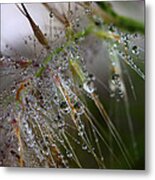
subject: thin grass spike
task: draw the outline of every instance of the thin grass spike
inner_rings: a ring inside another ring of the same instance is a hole
[[[20,10],[22,9],[18,6],[20,5],[16,5],[18,8],[22,13],[28,20],[30,24],[32,29],[33,29],[34,34],[39,42],[41,42],[39,43],[45,47],[47,48],[45,49],[49,49],[50,47],[47,40],[41,30],[37,24],[36,26],[36,24],[33,19],[32,19],[25,6],[22,2],[21,5],[23,8],[23,10]]]

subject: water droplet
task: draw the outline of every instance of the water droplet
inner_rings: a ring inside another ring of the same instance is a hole
[[[129,55],[128,54],[127,59],[130,63],[132,61],[132,57]]]
[[[63,129],[65,126],[65,121],[64,120],[60,120],[59,122],[58,120],[58,127],[59,129]]]
[[[30,135],[32,134],[32,129],[28,128],[27,130],[27,134]]]
[[[60,118],[62,118],[60,114],[59,114],[54,118],[54,122],[55,120],[56,122],[60,120],[62,119]]]
[[[117,44],[115,42],[113,45],[114,50],[115,49],[117,49]]]
[[[80,23],[78,22],[76,22],[76,27],[79,27],[80,25]]]
[[[84,81],[83,88],[87,93],[91,94],[95,91],[94,82],[90,80],[85,82]]]
[[[112,80],[111,81],[113,85],[113,87],[111,87],[112,93],[111,91],[110,97],[115,97],[117,101],[121,101],[119,100],[124,97],[124,92],[122,84],[120,77],[120,75],[115,73],[115,74],[112,75]]]
[[[21,147],[19,145],[18,149],[19,153],[21,151]]]
[[[80,130],[78,133],[78,136],[83,137],[84,134],[83,131]]]
[[[73,156],[73,154],[68,150],[66,150],[66,154],[68,158],[72,158]]]
[[[95,142],[98,143],[99,142],[98,138],[95,138]]]
[[[136,45],[132,47],[132,53],[136,55],[140,54],[139,53],[139,49]]]
[[[53,12],[51,11],[49,15],[51,19],[52,17],[53,19]]]
[[[91,12],[92,11],[88,8],[86,8],[85,11],[85,13],[89,15]]]
[[[62,113],[66,114],[70,113],[71,109],[70,108],[66,102],[67,101],[62,101],[60,104],[60,109]]]
[[[28,44],[27,40],[25,40],[24,43],[27,44]]]
[[[111,26],[110,24],[108,28],[110,32],[115,32],[115,27],[112,23]]]
[[[133,35],[132,37],[135,39],[138,38],[138,34],[136,33],[134,34]]]
[[[100,18],[96,16],[94,16],[95,25],[101,27],[103,24],[103,20]]]
[[[53,98],[54,103],[57,105],[59,104],[59,99],[57,94],[55,94]]]
[[[104,157],[102,155],[101,160],[102,161],[104,161]]]
[[[118,73],[117,75],[116,73],[112,75],[112,80],[114,84],[118,81],[120,77]]]
[[[83,144],[82,147],[83,150],[87,150],[87,148],[88,148],[86,144]]]
[[[71,9],[70,11],[70,15],[73,15],[73,11]]]
[[[92,74],[88,74],[88,79],[94,81],[95,81],[95,76]]]
[[[74,107],[76,111],[77,115],[79,115],[83,114],[84,110],[83,112],[83,106],[80,101],[78,101],[74,103]]]

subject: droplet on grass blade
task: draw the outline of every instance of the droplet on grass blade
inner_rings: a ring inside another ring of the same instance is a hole
[[[134,45],[132,48],[132,53],[136,55],[139,55],[140,52],[138,46]]]
[[[82,147],[83,150],[87,150],[87,148],[88,148],[86,144],[83,144]]]
[[[60,104],[60,108],[61,112],[65,114],[69,114],[71,110],[69,106],[66,102],[67,101],[62,101]]]
[[[70,150],[66,150],[66,154],[68,158],[72,158],[73,156],[73,155]]]
[[[89,80],[85,82],[84,81],[83,88],[87,93],[91,94],[95,91],[94,82],[90,80]]]

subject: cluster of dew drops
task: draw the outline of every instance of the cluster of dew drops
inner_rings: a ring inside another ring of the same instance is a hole
[[[120,30],[111,24],[109,27],[110,31],[120,35],[120,40],[117,42],[112,42],[109,46],[108,44],[109,50],[109,54],[111,65],[111,80],[110,82],[111,92],[110,96],[115,98],[118,102],[120,99],[124,98],[126,92],[125,91],[125,85],[123,81],[123,74],[129,76],[127,69],[128,68],[124,68],[123,64],[127,65],[127,67],[131,68],[136,75],[137,73],[137,77],[143,80],[145,79],[145,77],[144,70],[138,65],[144,64],[144,47],[143,45],[144,41],[144,36],[137,33],[132,33],[134,34],[120,32]],[[132,84],[132,81],[129,77],[130,81],[131,89],[134,88]]]
[[[44,66],[42,63],[38,63],[35,59],[30,60],[27,58],[20,56],[17,61],[17,57],[2,56],[0,59],[1,77],[9,76],[12,80],[11,85],[9,86],[1,92],[2,111],[1,112],[0,123],[1,135],[4,139],[0,138],[0,144],[3,144],[0,148],[0,165],[19,166],[19,161],[23,158],[24,166],[33,167],[70,167],[70,163],[80,167],[78,158],[74,150],[74,146],[81,148],[81,153],[86,152],[90,154],[93,158],[97,156],[99,161],[103,162],[104,159],[102,154],[97,152],[97,148],[91,141],[86,131],[86,126],[83,117],[85,110],[85,97],[91,99],[93,93],[97,93],[97,89],[95,86],[95,76],[87,70],[86,61],[82,55],[84,53],[81,46],[82,42],[87,40],[83,37],[64,48],[64,50],[58,54],[52,57],[51,61],[46,66],[45,70],[40,77],[36,77],[35,75],[39,68]],[[116,69],[115,71],[111,71],[110,80],[110,97],[115,97],[117,101],[124,98],[124,85],[122,79],[122,75],[120,70],[116,70],[120,68],[120,61],[124,61],[125,64],[130,67],[143,79],[144,75],[140,68],[135,64],[134,59],[141,55],[142,50],[133,39],[140,39],[140,35],[136,34],[122,33],[114,25],[104,25],[100,18],[93,16],[96,26],[103,27],[109,33],[119,34],[121,38],[119,43],[114,40],[107,41],[106,44],[112,69]],[[80,67],[76,75],[82,76],[82,80],[78,77],[74,77],[74,73],[70,69],[70,60],[76,61],[76,65]],[[83,25],[81,16],[77,16],[73,22],[78,31]],[[99,145],[99,138],[94,126],[90,125],[96,144]],[[54,35],[56,38],[60,39],[63,34],[61,30],[57,30]],[[23,42],[27,45],[33,39],[30,37]],[[85,9],[85,14],[90,16],[91,12],[90,9]],[[52,20],[54,17],[52,11],[49,16]],[[58,47],[64,46],[60,43],[58,43]],[[7,44],[6,46],[7,50],[9,47]],[[17,134],[17,130],[21,133]],[[75,120],[77,124],[75,126]]]

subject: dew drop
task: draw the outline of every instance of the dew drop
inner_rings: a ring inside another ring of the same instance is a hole
[[[60,118],[62,118],[60,114],[59,114],[54,118],[54,122],[55,120],[56,122],[60,120],[62,119]]]
[[[63,100],[60,104],[60,109],[62,113],[66,114],[70,113],[71,110],[67,103],[64,101]]]
[[[101,157],[101,161],[104,161],[104,157]]]
[[[140,54],[139,53],[139,48],[137,46],[133,46],[132,49],[132,53],[136,55]]]
[[[110,97],[116,97],[116,100],[119,101],[120,101],[120,99],[124,97],[124,93],[121,80],[120,77],[120,75],[115,73],[115,74],[112,75],[112,77],[111,81],[113,85],[114,86],[110,95]]]
[[[108,28],[110,32],[115,32],[115,27],[112,23],[111,26],[110,24]]]
[[[55,94],[53,98],[53,102],[57,105],[59,104],[59,99],[57,94]]]
[[[92,74],[88,74],[88,79],[94,81],[95,81],[95,76]]]
[[[53,19],[53,12],[51,11],[49,15],[51,19],[52,17]]]
[[[83,88],[87,93],[92,94],[95,90],[95,89],[93,81],[90,80],[85,82],[84,81]]]
[[[87,148],[88,148],[86,144],[83,144],[82,147],[83,150],[87,150]]]
[[[117,49],[117,44],[115,42],[113,45],[114,50],[115,49]]]
[[[74,107],[77,113],[77,115],[79,115],[83,114],[84,110],[83,112],[83,104],[82,106],[81,102],[77,101],[76,103],[75,101]]]
[[[95,138],[95,142],[98,143],[99,142],[98,138]]]
[[[21,147],[19,145],[18,149],[19,153],[21,151]]]
[[[68,150],[66,150],[66,154],[68,158],[72,158],[73,156],[73,154]]]
[[[88,8],[85,9],[85,14],[88,14],[88,16],[91,12],[92,11]]]
[[[70,15],[73,15],[73,11],[71,9],[70,11]]]
[[[112,75],[112,81],[115,85],[117,83],[120,77],[118,73],[117,75],[116,73]]]
[[[138,38],[138,34],[136,33],[134,34],[133,35],[132,37],[135,39]]]
[[[84,134],[83,131],[80,130],[78,133],[78,136],[83,137]]]
[[[59,129],[63,129],[65,126],[65,121],[64,120],[60,120],[58,123],[58,127]]]

